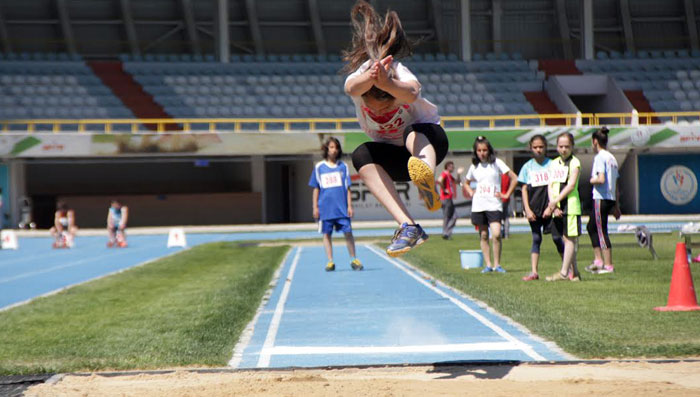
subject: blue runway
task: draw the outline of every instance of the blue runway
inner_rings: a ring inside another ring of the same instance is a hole
[[[255,368],[299,366],[303,367],[447,362],[452,361],[526,361],[565,360],[569,357],[504,319],[452,290],[423,276],[401,261],[389,257],[375,247],[358,245],[358,257],[363,260],[366,269],[357,273],[349,268],[349,256],[340,249],[335,252],[337,271],[324,272],[325,255],[321,246],[295,247],[286,259],[273,294],[255,321],[252,335],[246,345],[231,361],[229,365],[240,368]]]
[[[166,249],[166,241],[162,235],[134,236],[129,239],[130,247],[123,249],[105,248],[106,237],[76,237],[76,246],[71,249],[51,249],[52,238],[20,238],[18,250],[0,250],[0,310],[55,291],[143,263],[166,255],[178,249]]]

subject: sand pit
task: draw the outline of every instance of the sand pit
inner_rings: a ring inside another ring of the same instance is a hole
[[[638,361],[556,364],[482,365],[386,367],[327,369],[300,369],[252,371],[234,370],[194,370],[180,369],[165,373],[104,373],[67,375],[56,381],[32,387],[25,392],[25,396],[38,397],[89,396],[112,397],[156,397],[189,396],[213,397],[234,396],[294,396],[317,397],[395,396],[412,397],[481,395],[498,396],[533,395],[542,396],[589,396],[593,394],[612,396],[700,396],[700,359],[676,362]]]

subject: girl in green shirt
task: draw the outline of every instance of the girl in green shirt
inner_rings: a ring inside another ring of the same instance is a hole
[[[546,277],[546,281],[560,281],[569,278],[573,281],[579,281],[580,277],[576,262],[577,241],[580,234],[581,224],[581,203],[578,190],[578,184],[581,167],[579,159],[573,155],[574,141],[573,135],[567,131],[557,136],[557,150],[560,156],[556,158],[551,166],[550,186],[548,190],[549,198],[549,203],[544,212],[544,217],[553,216],[553,225],[564,239],[564,251],[561,270],[551,276]]]

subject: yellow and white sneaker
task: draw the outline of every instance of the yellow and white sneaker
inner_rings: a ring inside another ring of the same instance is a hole
[[[329,261],[324,269],[329,272],[335,270],[335,265],[333,261]]]
[[[435,188],[435,180],[433,170],[423,161],[417,157],[411,156],[408,162],[408,170],[410,178],[419,190],[421,196],[425,202],[426,206],[429,211],[436,211],[441,208],[441,204],[440,197]]]
[[[359,260],[359,259],[356,258],[352,260],[350,264],[352,269],[358,271],[363,270],[363,266]]]

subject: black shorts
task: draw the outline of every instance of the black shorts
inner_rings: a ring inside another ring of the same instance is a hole
[[[353,165],[358,172],[364,165],[371,164],[376,164],[382,167],[395,182],[403,182],[410,181],[407,164],[411,154],[405,146],[406,136],[412,131],[425,135],[435,150],[436,156],[436,167],[445,157],[449,147],[447,135],[441,126],[437,124],[424,123],[426,124],[415,124],[404,133],[404,146],[399,146],[388,143],[380,142],[366,142],[357,147],[352,155],[352,159]]]
[[[503,213],[500,211],[485,211],[481,212],[471,212],[471,218],[472,224],[476,226],[484,225],[488,225],[495,222],[500,223],[503,218]]]
[[[581,215],[572,215],[564,214],[560,217],[553,217],[553,225],[556,230],[556,233],[560,236],[564,236],[572,238],[580,236],[581,232]]]

